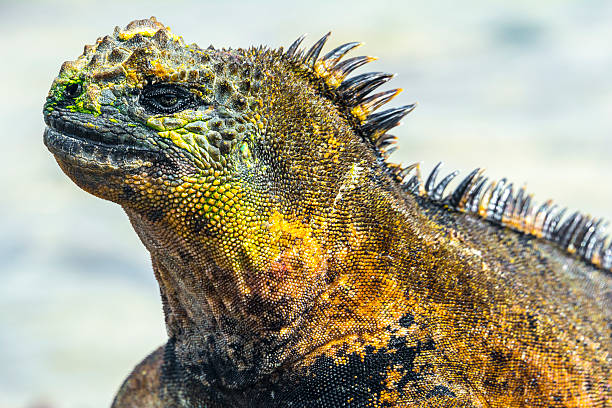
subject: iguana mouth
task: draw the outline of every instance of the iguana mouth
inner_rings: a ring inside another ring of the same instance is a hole
[[[159,154],[155,151],[155,147],[137,139],[133,135],[125,134],[116,135],[108,133],[108,129],[101,131],[95,131],[95,124],[91,124],[92,128],[87,127],[49,116],[46,118],[47,127],[44,132],[44,142],[48,149],[59,159],[81,167],[104,169],[117,169],[136,168],[149,165]]]

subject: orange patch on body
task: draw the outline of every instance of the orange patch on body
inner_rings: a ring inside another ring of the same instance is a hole
[[[311,289],[310,284],[323,280],[327,271],[327,264],[325,254],[321,244],[313,235],[311,228],[298,221],[288,221],[281,213],[275,212],[269,219],[269,242],[267,243],[276,255],[269,263],[265,276],[261,277],[262,281],[260,287],[263,295],[268,298],[276,299],[284,297],[299,298],[304,295],[306,290]]]

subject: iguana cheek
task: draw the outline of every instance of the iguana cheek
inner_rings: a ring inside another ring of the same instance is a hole
[[[202,111],[191,111],[188,115],[183,113],[168,117],[150,117],[147,121],[147,126],[157,130],[157,135],[163,143],[171,144],[190,153],[196,166],[203,170],[211,169],[220,170],[228,170],[239,163],[253,159],[247,144],[252,142],[258,133],[259,126],[241,117],[220,119],[212,107],[211,107]],[[233,157],[233,152],[237,152],[237,158]]]

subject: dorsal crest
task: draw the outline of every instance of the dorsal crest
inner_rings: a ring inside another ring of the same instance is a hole
[[[498,181],[491,181],[483,174],[484,170],[477,168],[465,177],[457,187],[446,193],[447,187],[460,172],[454,170],[437,183],[437,179],[442,163],[438,163],[423,183],[419,163],[403,166],[385,161],[387,167],[404,191],[453,210],[476,215],[492,223],[504,226],[527,235],[545,239],[558,245],[568,252],[604,270],[612,271],[612,238],[606,235],[604,231],[608,223],[600,219],[577,212],[565,217],[566,209],[561,209],[550,200],[538,205],[534,203],[532,195],[527,193],[524,187],[517,189],[505,178]],[[376,59],[367,55],[343,59],[347,53],[363,43],[353,42],[341,45],[319,58],[322,49],[331,34],[327,33],[307,50],[299,48],[306,35],[299,37],[283,55],[299,68],[310,71],[333,92],[339,104],[351,114],[359,125],[359,132],[373,143],[378,153],[386,160],[395,149],[396,138],[386,132],[400,124],[401,119],[415,108],[416,103],[373,113],[399,94],[403,89],[393,89],[377,93],[372,92],[391,79],[394,75],[380,72],[370,72],[347,78],[356,69]]]
[[[339,46],[320,57],[322,49],[331,34],[327,33],[307,50],[300,47],[306,35],[300,36],[284,53],[285,58],[301,69],[306,70],[316,77],[332,93],[339,106],[349,113],[358,125],[358,130],[360,134],[372,142],[382,156],[387,157],[393,151],[389,148],[395,141],[395,137],[387,134],[387,131],[399,125],[401,119],[415,108],[417,104],[412,104],[375,113],[380,108],[400,93],[402,89],[396,89],[375,93],[376,89],[391,79],[395,75],[381,72],[370,72],[347,78],[356,69],[377,59],[369,56],[359,56],[345,59],[346,53],[363,44],[359,42],[346,43]]]
[[[534,202],[532,194],[527,193],[524,186],[516,189],[514,185],[505,178],[490,181],[484,174],[484,169],[477,168],[470,173],[453,189],[446,193],[447,186],[460,172],[454,171],[447,175],[438,184],[436,180],[442,165],[441,161],[434,168],[423,183],[419,163],[403,168],[399,173],[403,190],[454,210],[475,215],[495,224],[504,226],[527,235],[545,239],[558,245],[568,252],[602,269],[612,272],[612,238],[604,233],[608,223],[602,219],[578,212],[574,212],[567,217],[567,208],[561,209],[549,199],[539,205]]]

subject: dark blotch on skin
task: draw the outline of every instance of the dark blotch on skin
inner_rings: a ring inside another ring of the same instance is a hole
[[[414,322],[414,317],[411,313],[407,313],[402,316],[399,321],[400,326],[404,327],[405,328],[409,328]]]

